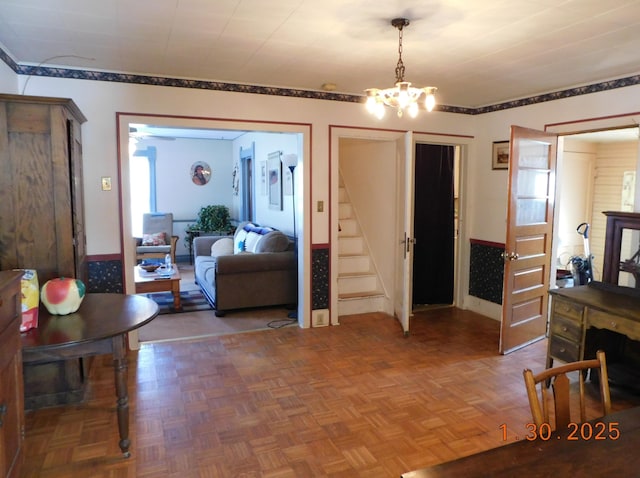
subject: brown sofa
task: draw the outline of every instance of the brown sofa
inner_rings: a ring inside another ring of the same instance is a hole
[[[226,311],[234,309],[281,305],[295,305],[297,300],[297,263],[293,243],[280,231],[246,222],[240,224],[233,236],[202,236],[194,238],[194,270],[195,280],[212,306],[216,309],[216,316],[222,316]]]

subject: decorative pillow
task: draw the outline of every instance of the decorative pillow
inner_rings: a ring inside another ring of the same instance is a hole
[[[283,252],[287,250],[289,246],[289,238],[285,234],[280,231],[272,231],[262,236],[260,240],[256,245],[255,250],[256,253],[263,252]]]
[[[211,256],[216,257],[224,255],[232,255],[234,252],[234,244],[232,238],[223,238],[214,242],[211,247]]]
[[[243,229],[238,230],[234,238],[234,253],[237,253],[245,251],[245,242],[247,235],[247,231]]]
[[[249,231],[247,235],[245,242],[245,250],[249,252],[255,252],[255,247],[257,243],[258,243],[262,236],[258,233],[253,231]]]
[[[165,232],[161,232],[159,233],[147,234],[143,234],[142,245],[145,246],[153,246],[166,245]]]

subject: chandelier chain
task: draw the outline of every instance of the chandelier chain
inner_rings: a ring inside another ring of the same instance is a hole
[[[398,117],[402,117],[406,111],[412,118],[416,117],[421,106],[428,111],[432,111],[435,105],[435,93],[438,88],[429,86],[420,88],[412,86],[411,82],[405,81],[404,77],[405,73],[405,67],[402,59],[403,47],[403,28],[409,25],[409,19],[399,17],[391,20],[391,25],[398,30],[398,62],[395,70],[396,78],[395,87],[381,89],[377,88],[369,88],[365,90],[367,94],[366,107],[369,112],[375,115],[380,119],[384,116],[384,107],[388,106],[396,109]]]
[[[399,57],[397,65],[395,72],[396,72],[396,82],[400,82],[404,81],[404,77],[405,69],[402,59],[402,55],[403,47],[402,49],[403,31],[403,25],[398,26],[399,36],[399,42],[398,51]]]

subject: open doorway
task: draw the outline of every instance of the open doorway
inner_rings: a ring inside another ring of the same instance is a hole
[[[413,164],[416,143],[435,144],[453,147],[459,166],[464,163],[467,145],[473,138],[460,137],[450,138],[445,135],[409,133],[389,131],[331,127],[331,211],[335,211],[331,218],[331,284],[340,284],[340,259],[346,248],[341,245],[341,236],[344,232],[341,214],[352,207],[343,205],[345,199],[351,200],[353,196],[362,196],[363,200],[356,205],[358,217],[368,217],[367,221],[378,226],[364,232],[374,239],[371,249],[378,249],[377,244],[386,239],[390,241],[382,256],[373,258],[377,268],[386,271],[385,261],[391,261],[382,290],[384,297],[377,310],[400,317],[397,310],[407,304],[408,311],[412,310],[411,293],[413,271],[405,266],[402,250],[397,244],[404,244],[412,250],[413,216],[411,212],[411,226],[407,229],[405,223],[399,220],[399,210],[406,211],[405,204],[409,199],[413,205],[413,187],[408,199],[406,192],[407,171],[413,184]],[[331,290],[331,323],[338,323],[339,315],[350,315],[340,303],[340,286]],[[453,302],[462,304],[459,284],[463,283],[468,273],[463,271],[462,265],[456,259],[454,266]],[[351,174],[347,173],[353,180],[352,184],[342,182],[346,164],[354,160],[352,155],[358,155],[363,164],[356,163]],[[460,240],[464,233],[459,223],[460,218],[455,215],[455,228],[460,234],[454,246],[454,257],[458,256]],[[389,166],[389,170],[379,179],[367,175],[369,170],[375,170],[375,175]],[[460,198],[456,196],[454,206],[455,211],[460,210]],[[377,202],[373,205],[369,204],[365,199],[374,197]],[[408,325],[401,319],[404,332],[408,334]],[[456,188],[461,183],[456,177]],[[389,254],[398,249],[400,254]],[[376,167],[371,167],[372,161],[376,161]]]
[[[135,293],[133,271],[135,263],[135,249],[132,245],[131,192],[132,177],[129,162],[129,132],[132,124],[149,125],[176,130],[191,131],[195,134],[232,134],[237,138],[232,145],[227,146],[226,157],[230,157],[240,165],[240,150],[256,143],[251,167],[257,168],[274,148],[298,155],[297,179],[294,201],[283,201],[282,208],[276,211],[269,211],[267,206],[262,207],[266,212],[261,216],[259,203],[251,213],[255,220],[265,222],[288,235],[297,237],[299,294],[298,301],[298,322],[301,327],[308,327],[310,322],[309,314],[305,314],[303,310],[309,310],[310,293],[302,284],[309,280],[305,263],[309,262],[310,252],[306,232],[309,220],[304,213],[309,203],[310,125],[281,123],[228,121],[217,119],[172,117],[118,113],[117,118],[121,207],[120,213],[124,280],[126,293]],[[221,163],[213,167],[215,155],[203,153],[196,158],[188,158],[176,151],[163,157],[175,162],[168,167],[166,190],[173,200],[184,201],[186,196],[200,195],[202,204],[226,203],[217,195],[217,189],[229,192],[233,195],[230,209],[235,210],[242,201],[241,191],[235,194],[235,184],[232,179],[233,164],[226,166]],[[211,165],[211,176],[206,186],[195,187],[190,175],[189,163],[205,158]],[[184,218],[174,215],[178,230],[192,221],[197,210],[189,212]],[[261,184],[257,184],[252,195],[248,198],[249,204],[255,204],[257,196],[262,196]],[[294,208],[297,215],[297,231],[292,230]],[[276,137],[280,146],[284,140],[288,141],[286,148],[275,147]],[[220,182],[217,188],[211,187],[217,174]],[[178,190],[182,183],[188,184],[188,192]],[[168,141],[157,138],[158,142],[177,144],[177,140]],[[256,137],[269,136],[269,140],[263,140],[260,144]],[[252,178],[260,178],[259,171],[252,171]],[[158,203],[158,210],[166,209],[166,204]],[[159,199],[163,187],[158,183]]]
[[[415,158],[414,219],[414,231],[413,286],[412,301],[414,310],[437,306],[449,306],[454,304],[456,243],[457,229],[457,214],[456,210],[459,161],[459,148],[451,145],[417,143]]]
[[[605,211],[637,211],[635,197],[635,181],[639,152],[638,127],[627,127],[565,135],[563,139],[562,151],[559,157],[557,180],[557,225],[554,237],[554,263],[556,267],[556,286],[578,285],[585,279],[578,274],[585,266],[588,252],[591,258],[589,262],[591,279],[598,281],[602,279],[606,221]],[[634,254],[631,250],[629,245],[627,252]],[[587,223],[579,230],[578,226]],[[583,237],[586,228],[587,238]]]

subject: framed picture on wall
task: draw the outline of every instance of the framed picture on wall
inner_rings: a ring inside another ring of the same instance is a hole
[[[268,194],[267,179],[267,161],[261,161],[260,166],[260,175],[261,193],[264,197]]]
[[[497,141],[493,142],[492,161],[492,169],[508,169],[509,159],[509,141]]]
[[[202,186],[207,184],[211,178],[211,169],[209,165],[205,162],[201,161],[197,161],[191,165],[190,172],[192,182],[196,185]]]
[[[282,164],[280,158],[280,151],[268,154],[268,157],[267,167],[268,169],[267,173],[269,197],[269,208],[271,209],[282,210],[282,198],[283,194],[282,187]]]

